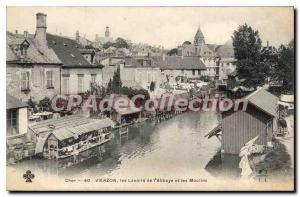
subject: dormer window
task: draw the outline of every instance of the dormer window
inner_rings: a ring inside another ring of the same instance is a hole
[[[27,57],[27,49],[28,49],[30,45],[28,41],[26,40],[25,40],[21,43],[20,48],[22,58],[23,57]]]

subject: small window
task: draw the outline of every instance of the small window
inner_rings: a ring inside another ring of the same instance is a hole
[[[21,75],[21,90],[27,90],[31,89],[29,87],[29,72],[22,72]]]
[[[91,77],[91,83],[95,84],[96,82],[96,74],[92,74]]]
[[[64,76],[63,79],[63,90],[64,94],[69,94],[69,77],[68,76]]]
[[[84,84],[83,83],[84,79],[84,75],[78,75],[78,93],[83,93],[84,91]]]
[[[201,70],[198,70],[198,75],[201,75]]]
[[[18,127],[18,110],[16,109],[9,109],[11,110],[7,110],[7,136],[10,136],[19,134]]]
[[[53,88],[53,71],[47,71],[46,73],[46,77],[47,81],[46,84],[47,84],[47,88]]]
[[[195,70],[192,70],[192,75],[195,75]]]

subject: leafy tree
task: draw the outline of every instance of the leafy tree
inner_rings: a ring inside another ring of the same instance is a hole
[[[107,94],[111,94],[113,92],[112,89],[113,89],[112,86],[112,80],[110,79],[107,86],[106,92]]]
[[[129,47],[129,45],[125,39],[118,37],[115,41],[115,43],[113,45],[114,47],[119,48],[124,48],[128,49]]]
[[[112,83],[112,93],[114,93],[119,94],[121,89],[122,85],[120,74],[120,68],[118,68],[114,73]]]
[[[190,45],[192,43],[190,41],[187,41],[183,42],[183,45]]]
[[[275,67],[274,78],[276,80],[280,82],[282,82],[282,87],[285,92],[288,92],[293,93],[294,91],[294,74],[295,70],[294,53],[294,40],[293,40],[287,45],[282,45],[279,47],[278,54],[278,61]]]
[[[233,41],[234,53],[235,57],[237,60],[237,73],[240,79],[244,79],[243,80],[242,84],[247,87],[251,87],[255,88],[264,84],[267,77],[269,73],[269,64],[262,61],[261,54],[261,40],[259,36],[259,32],[257,30],[253,30],[252,27],[246,24],[239,26],[238,30],[234,31],[233,38],[232,36]]]
[[[177,55],[178,53],[178,49],[176,48],[174,48],[167,52],[167,55],[172,56],[173,55]]]
[[[107,42],[103,44],[103,49],[107,49],[115,44],[111,42]]]

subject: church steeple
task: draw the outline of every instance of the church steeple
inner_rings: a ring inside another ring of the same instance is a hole
[[[205,42],[204,36],[200,28],[200,26],[199,26],[195,36],[194,39],[194,45],[198,46],[206,43]]]

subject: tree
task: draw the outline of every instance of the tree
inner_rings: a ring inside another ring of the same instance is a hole
[[[107,42],[103,44],[103,49],[107,49],[115,44],[111,42]]]
[[[120,94],[121,89],[122,85],[120,74],[120,68],[118,68],[114,73],[112,81],[112,93]]]
[[[265,83],[265,79],[266,79],[269,73],[269,64],[262,61],[261,52],[261,40],[259,36],[259,32],[256,30],[254,30],[246,24],[239,26],[238,30],[234,31],[233,38],[232,36],[233,41],[234,53],[235,57],[237,60],[237,73],[239,78],[243,80],[242,84],[247,87],[257,88],[257,86],[261,86]]]
[[[274,75],[274,79],[280,82],[282,82],[282,87],[284,92],[294,93],[294,74],[295,70],[294,53],[294,40],[293,40],[287,45],[281,45],[278,50],[278,59],[277,63],[275,67]]]
[[[129,45],[125,39],[118,37],[115,41],[115,43],[113,45],[114,47],[119,48],[124,48],[128,49],[129,47]]]
[[[177,55],[178,53],[178,49],[176,48],[174,48],[167,52],[167,55],[172,56],[173,55]]]

